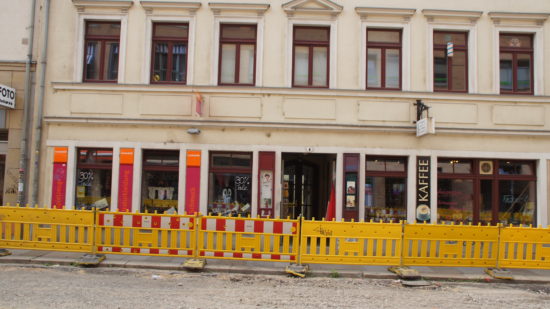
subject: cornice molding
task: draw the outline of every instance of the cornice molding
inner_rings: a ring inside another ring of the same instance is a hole
[[[79,12],[83,12],[89,9],[108,9],[119,10],[124,13],[128,11],[133,4],[133,0],[72,0],[73,4]]]
[[[532,23],[541,26],[543,25],[550,15],[550,13],[527,13],[505,12],[489,12],[488,15],[492,20],[496,24],[507,23],[516,21],[523,22]]]
[[[341,13],[344,7],[330,0],[293,0],[282,5],[283,9],[290,18],[296,14],[306,14],[325,15],[335,17]]]
[[[395,18],[400,18],[407,21],[416,13],[416,9],[404,8],[392,8],[370,7],[356,7],[355,10],[358,15],[364,20],[370,17]]]
[[[208,3],[210,8],[216,16],[226,13],[251,13],[256,15],[261,16],[270,8],[270,4],[260,3],[233,3],[213,2]]]
[[[153,1],[149,0],[149,1],[140,0],[140,5],[145,9],[147,14],[152,14],[154,10],[172,10],[176,9],[189,11],[191,15],[194,15],[197,10],[202,6],[200,2],[175,1]]]
[[[476,23],[482,15],[484,13],[480,11],[473,11],[451,10],[443,10],[423,9],[422,14],[427,18],[428,22],[433,22],[437,19],[451,19],[455,21],[462,21],[468,23]]]

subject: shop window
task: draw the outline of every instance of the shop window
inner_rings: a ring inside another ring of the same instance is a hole
[[[433,37],[434,44],[433,48],[434,60],[434,91],[468,92],[468,62],[467,57],[468,53],[467,38],[468,34],[463,32],[449,32],[435,31]]]
[[[158,212],[162,213],[171,209],[176,210],[178,199],[179,151],[161,150],[143,150],[143,157],[142,192],[142,199],[141,212]]]
[[[171,83],[186,84],[187,66],[188,44],[188,35],[189,29],[188,24],[176,23],[154,23],[153,26],[152,62],[151,83]]]
[[[500,34],[500,91],[504,94],[533,94],[533,36],[529,34]]]
[[[116,82],[118,77],[120,38],[120,22],[87,21],[85,26],[84,73],[84,82]]]
[[[407,175],[406,158],[380,157],[371,157],[367,156],[366,161],[365,201],[365,220],[381,221],[388,222],[390,221],[397,222],[401,220],[406,220],[406,212],[407,208],[406,201],[407,192],[406,188],[407,180]]]
[[[111,202],[111,192],[112,170],[113,153],[112,149],[77,148],[76,193],[76,209],[91,209],[93,206],[101,209],[109,209]]]
[[[210,154],[210,161],[208,191],[208,213],[226,215],[239,215],[246,216],[250,214],[251,208],[252,178],[252,156],[250,153],[214,152]]]
[[[367,89],[401,89],[401,46],[402,48],[401,30],[367,29]]]
[[[535,165],[533,161],[470,159],[450,159],[438,159],[438,220],[442,222],[494,224],[500,223],[504,224],[525,225],[533,224],[535,219],[536,177],[535,172]]]
[[[220,56],[219,85],[255,85],[255,66],[256,44],[257,29],[256,25],[245,25],[221,24],[220,39]]]
[[[307,87],[328,88],[329,72],[329,56],[330,34],[330,27],[314,27],[294,26],[293,45],[293,87]]]

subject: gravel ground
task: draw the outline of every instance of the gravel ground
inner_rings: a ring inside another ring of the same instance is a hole
[[[172,272],[167,271],[113,268],[82,268],[57,266],[0,265],[0,308],[184,308],[379,308],[550,308],[550,284],[518,284],[463,282],[435,282],[429,287],[405,288],[396,280],[384,280],[337,278],[295,278],[283,276]]]

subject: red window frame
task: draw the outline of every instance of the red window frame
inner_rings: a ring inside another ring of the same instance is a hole
[[[492,215],[491,224],[496,225],[498,222],[498,216],[499,210],[498,206],[499,190],[499,182],[504,180],[533,181],[537,182],[536,165],[535,161],[529,160],[517,160],[495,159],[475,159],[453,158],[438,158],[438,163],[442,161],[456,160],[459,161],[468,161],[472,164],[470,173],[445,173],[437,171],[437,182],[441,179],[457,179],[472,180],[473,184],[473,196],[474,196],[472,209],[473,213],[473,224],[478,224],[480,221],[481,200],[480,202],[481,190],[481,180],[492,180],[492,198],[491,211]],[[530,165],[533,172],[531,175],[513,175],[499,174],[499,170],[501,161],[507,161],[517,163],[525,163]],[[480,161],[491,161],[493,165],[493,170],[491,174],[481,174],[479,166],[480,166]],[[534,218],[536,216],[537,210],[535,206]]]
[[[256,74],[257,40],[257,24],[220,24],[220,39],[219,46],[218,79],[218,85],[228,86],[254,86],[256,81]],[[254,49],[253,74],[252,83],[237,83],[240,79],[240,55],[241,45],[254,45]],[[236,46],[235,63],[234,74],[234,83],[223,83],[221,79],[222,69],[222,50],[223,44],[235,44]],[[255,39],[237,38],[223,38],[223,28],[226,27],[235,27],[233,26],[253,27],[255,32]]]
[[[513,73],[513,91],[508,91],[504,90],[499,86],[501,94],[534,95],[534,50],[533,46],[534,42],[534,34],[502,33],[499,33],[499,60],[500,58],[500,54],[505,53],[510,53],[513,57],[512,61],[513,65],[512,69]],[[531,85],[529,93],[524,91],[522,92],[517,90],[517,86],[518,82],[517,75],[518,68],[517,67],[517,58],[518,54],[529,55],[531,64],[530,69],[530,75]],[[511,35],[521,37],[525,37],[529,38],[531,44],[529,48],[515,47],[500,46],[500,38],[507,35]]]
[[[402,90],[402,29],[371,29],[367,28],[366,35],[367,48],[366,57],[366,89],[381,90]],[[380,49],[382,57],[381,64],[381,87],[369,87],[368,78],[368,48],[373,48]],[[399,50],[399,84],[398,88],[392,88],[386,87],[386,51],[387,49]],[[369,31],[390,32],[399,32],[399,43],[373,42],[369,42]]]
[[[405,202],[404,209],[407,214],[408,210],[408,205],[406,197],[409,189],[407,180],[408,178],[408,158],[400,156],[389,156],[371,155],[367,155],[365,159],[365,174],[364,178],[366,184],[367,177],[373,177],[396,178],[405,178],[404,187],[404,193],[405,197],[404,204]],[[388,161],[392,161],[393,160],[402,160],[404,165],[404,171],[388,171],[387,168]],[[367,164],[368,160],[377,160],[384,161],[384,171],[369,170]],[[366,200],[361,207],[365,207],[365,211],[366,209]],[[366,211],[364,215],[366,221],[368,215]],[[406,214],[404,219],[406,221]],[[363,193],[366,195],[366,192]]]
[[[292,63],[292,87],[303,88],[329,88],[330,80],[329,81],[330,73],[330,26],[325,27],[315,26],[317,27],[305,26],[294,26],[293,31],[293,40]],[[313,86],[313,47],[327,47],[327,57],[326,64],[327,68],[326,79],[326,85],[322,86]],[[294,80],[295,68],[295,51],[297,46],[304,47],[308,47],[309,50],[308,55],[308,85],[296,85]],[[296,40],[296,31],[300,29],[319,29],[327,31],[328,41],[314,41]]]
[[[434,42],[433,47],[434,63],[434,67],[433,71],[434,77],[433,86],[434,92],[448,92],[467,93],[469,88],[468,71],[468,38],[469,32],[453,31],[433,31]],[[452,89],[453,81],[453,57],[447,57],[447,44],[435,44],[435,34],[443,34],[464,35],[465,45],[453,44],[453,49],[456,51],[460,51],[464,52],[465,56],[465,69],[464,76],[465,90],[458,90]],[[446,56],[447,62],[447,89],[436,89],[435,84],[435,51],[443,51]]]
[[[186,84],[187,77],[188,59],[189,50],[188,49],[188,37],[179,39],[178,38],[157,36],[156,29],[158,25],[162,25],[185,26],[189,27],[188,23],[166,23],[161,22],[157,23],[153,23],[152,45],[151,56],[150,81],[153,84]],[[172,71],[173,45],[175,44],[184,44],[186,49],[185,60],[185,78],[181,81],[171,81]],[[155,54],[157,44],[161,43],[165,43],[168,45],[167,68],[166,75],[168,80],[162,81],[155,81],[154,78]]]
[[[115,41],[119,43],[119,57],[118,61],[120,61],[120,33],[118,36],[110,35],[92,35],[88,33],[88,24],[109,24],[122,26],[120,22],[108,21],[101,21],[89,20],[85,22],[85,31],[83,69],[83,81],[86,82],[111,83],[116,83],[118,80],[118,75],[119,73],[117,69],[117,78],[112,80],[108,80],[102,79],[105,71],[105,51],[106,43]],[[100,63],[99,68],[99,79],[86,79],[87,71],[86,58],[87,46],[90,41],[98,41],[100,48],[99,59],[98,59]]]

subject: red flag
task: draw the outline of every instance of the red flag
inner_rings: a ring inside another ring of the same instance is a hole
[[[325,220],[330,221],[334,219],[335,217],[335,206],[336,208],[335,199],[335,186],[333,181],[331,188],[331,191],[329,201],[327,204],[327,209],[325,217]]]

